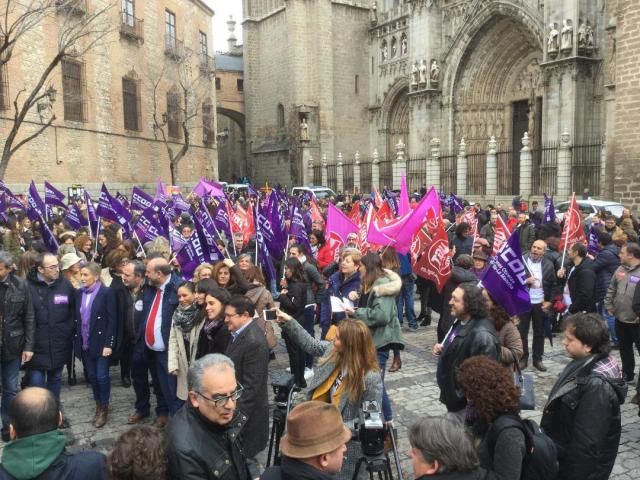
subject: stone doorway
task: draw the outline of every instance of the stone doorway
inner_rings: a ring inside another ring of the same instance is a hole
[[[396,157],[396,146],[401,139],[405,146],[405,155],[408,156],[410,151],[409,138],[410,112],[409,102],[407,96],[409,89],[405,88],[398,93],[389,113],[386,140],[386,158],[390,160]]]

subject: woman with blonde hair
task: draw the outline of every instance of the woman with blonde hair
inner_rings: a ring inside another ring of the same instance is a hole
[[[303,326],[281,310],[277,310],[278,321],[292,342],[311,355],[321,357],[317,363],[314,376],[309,382],[306,399],[322,401],[336,405],[340,411],[344,422],[351,423],[358,417],[363,402],[375,401],[379,407],[382,401],[382,379],[378,365],[375,348],[369,327],[362,321],[346,318],[338,325],[336,334],[332,341],[317,340],[307,333]],[[336,478],[351,479],[355,468],[356,461],[361,455],[360,446],[353,441],[348,444],[346,460],[340,473]],[[361,467],[360,472],[366,474],[365,469]]]
[[[209,263],[202,263],[195,269],[193,277],[193,282],[196,286],[200,280],[207,278],[212,278],[213,272],[213,266]]]

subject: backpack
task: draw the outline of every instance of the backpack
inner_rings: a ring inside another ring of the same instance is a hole
[[[555,480],[558,474],[557,449],[553,440],[544,433],[535,421],[521,418],[517,415],[501,415],[493,423],[488,433],[488,443],[490,456],[493,459],[495,445],[500,433],[509,428],[516,428],[523,432],[525,439],[525,452],[520,480]]]

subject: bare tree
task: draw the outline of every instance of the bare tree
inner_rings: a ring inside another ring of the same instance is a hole
[[[202,110],[201,106],[209,97],[212,88],[213,70],[213,63],[210,57],[199,54],[179,44],[167,46],[167,57],[159,72],[150,78],[153,94],[153,128],[155,138],[160,140],[164,143],[169,160],[172,184],[176,185],[178,181],[178,168],[180,162],[190,150],[194,133],[198,128],[195,121]],[[163,108],[162,96],[165,91],[167,108]]]
[[[11,60],[15,46],[25,43],[25,35],[52,16],[60,16],[56,53],[44,62],[44,69],[32,77],[37,79],[33,86],[20,88],[13,101],[14,112],[12,127],[6,138],[0,162],[0,179],[4,179],[11,157],[20,148],[43,133],[57,119],[53,114],[46,120],[41,114],[39,127],[31,134],[14,143],[29,112],[47,98],[52,99],[51,84],[46,88],[52,74],[64,58],[79,58],[91,50],[116,28],[109,20],[108,13],[114,4],[109,4],[103,8],[92,11],[86,11],[84,0],[2,0],[5,4],[3,13],[4,17],[0,22],[0,67],[5,68]]]

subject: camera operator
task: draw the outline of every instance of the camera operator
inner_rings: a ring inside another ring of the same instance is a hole
[[[352,423],[359,418],[361,405],[365,402],[375,401],[381,406],[382,398],[382,380],[376,357],[376,352],[369,328],[361,321],[347,318],[338,325],[336,336],[331,342],[317,340],[310,336],[301,325],[290,316],[280,310],[276,310],[278,321],[291,342],[301,348],[310,355],[322,357],[317,364],[317,368],[314,377],[310,380],[307,392],[307,398],[333,404],[337,406],[345,423]],[[347,460],[338,478],[351,479],[357,461],[362,455],[360,445],[350,441],[347,452]],[[360,473],[366,473],[363,468]]]
[[[287,419],[287,434],[281,439],[281,448],[282,456],[281,465],[269,468],[261,475],[261,480],[312,479],[324,480],[331,478],[341,470],[346,449],[346,444],[351,438],[351,431],[343,424],[337,406],[318,401],[309,401],[299,405],[292,410]]]

